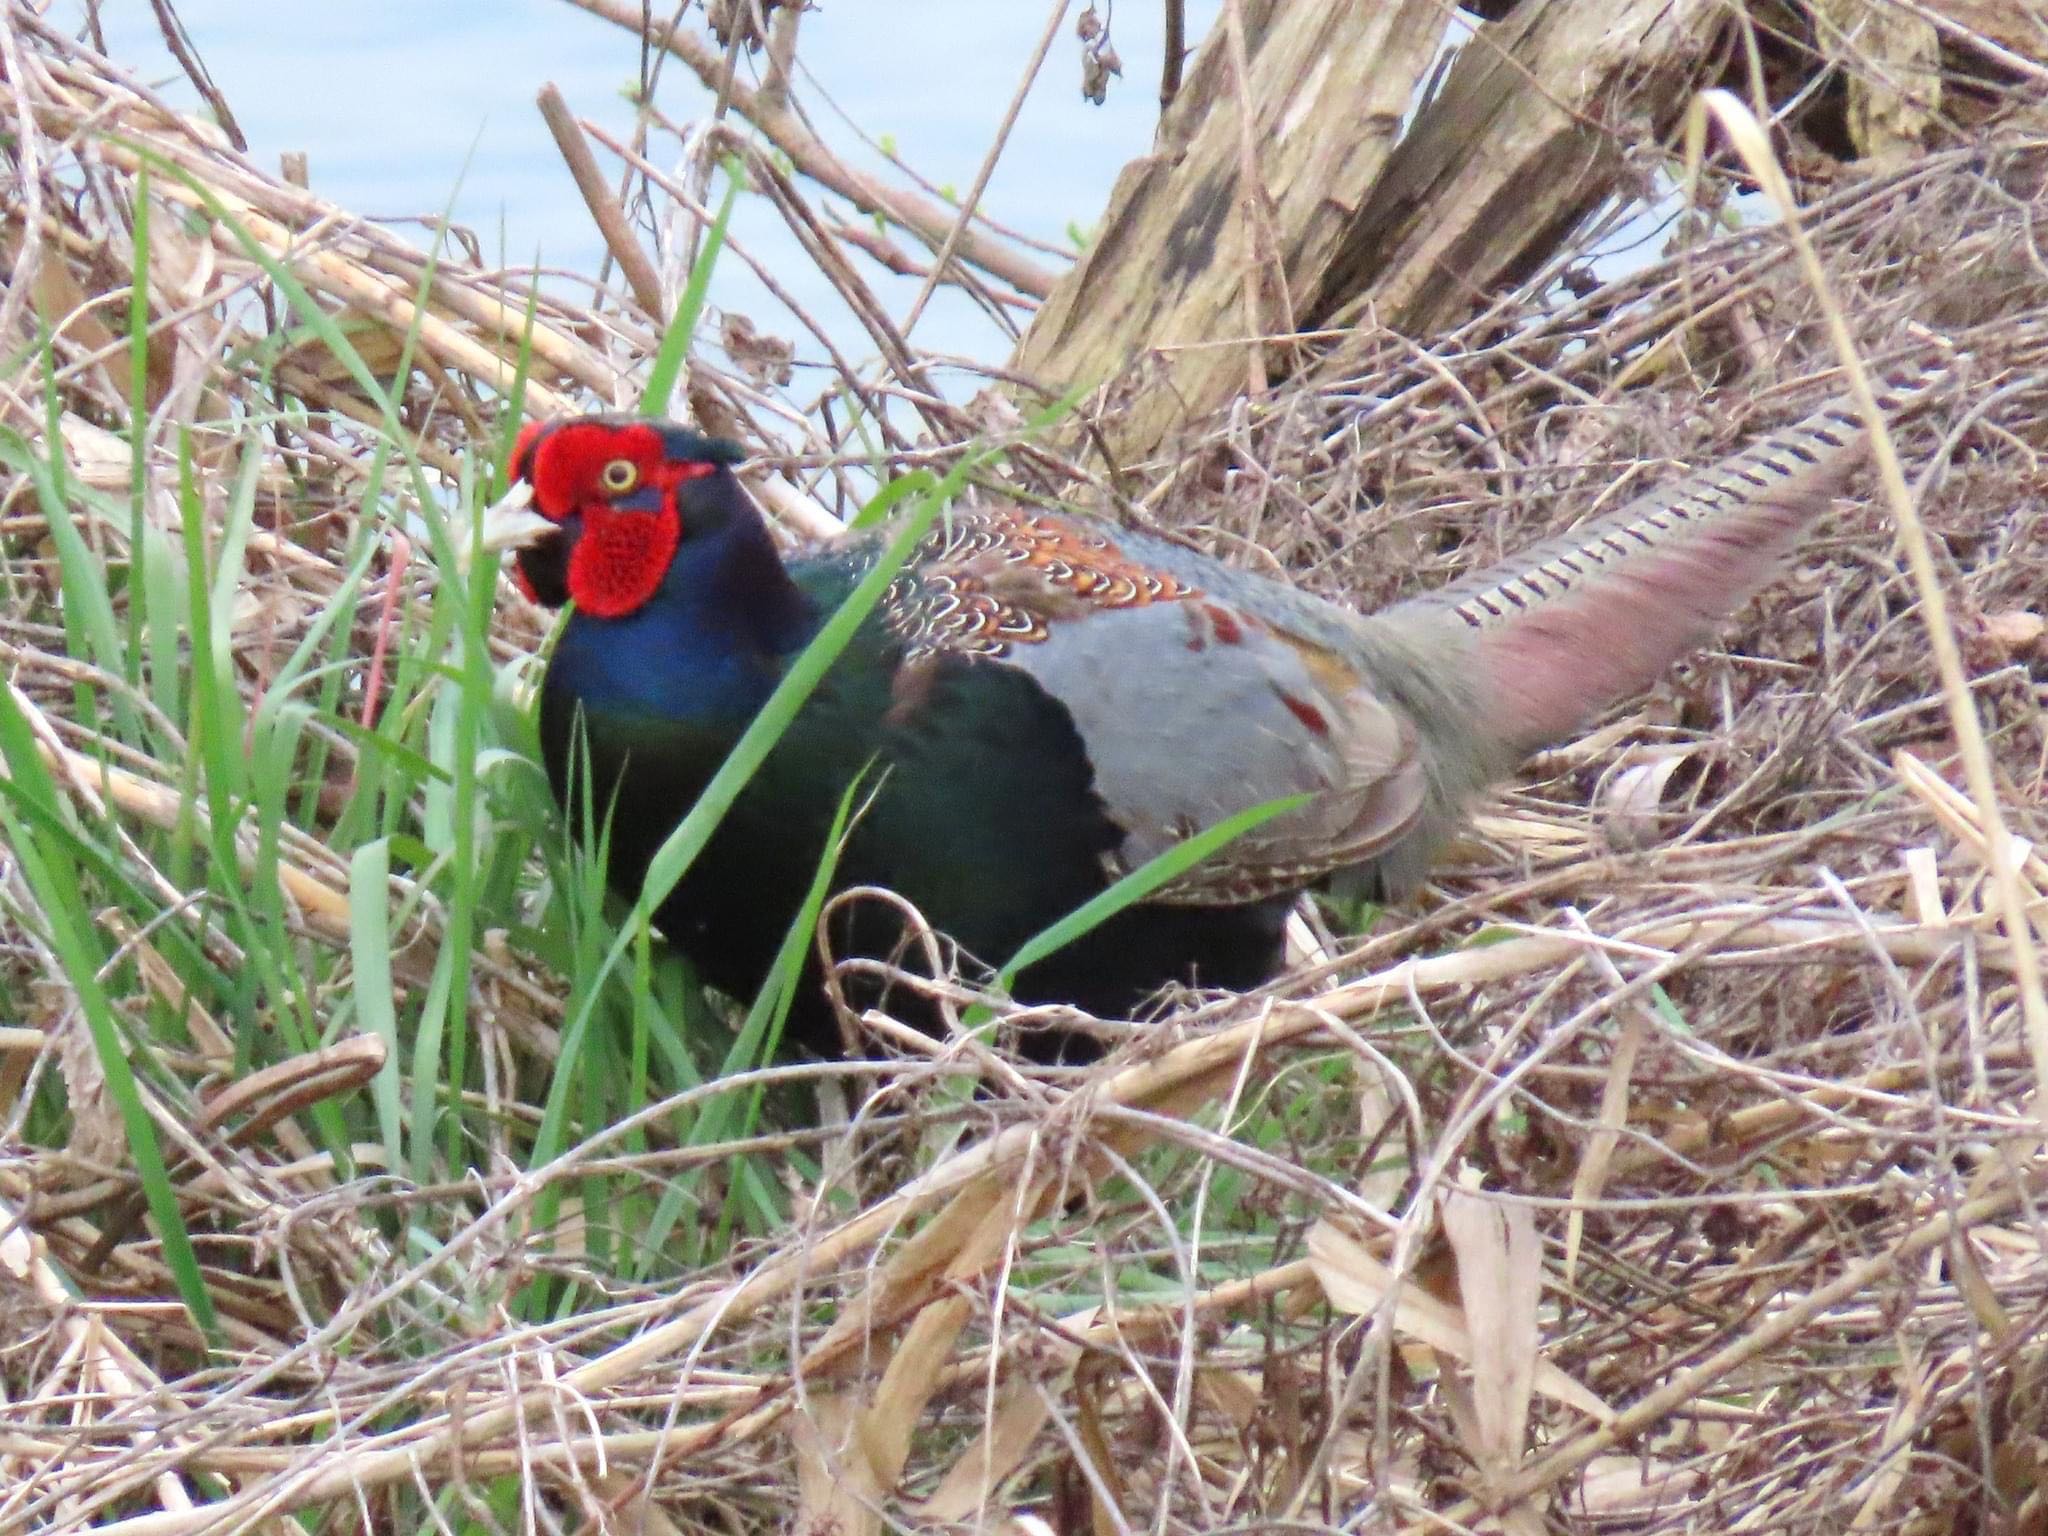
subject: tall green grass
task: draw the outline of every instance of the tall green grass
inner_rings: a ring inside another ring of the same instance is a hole
[[[186,1011],[148,993],[134,955],[110,944],[110,931],[145,933],[190,1003],[222,1023],[236,1044],[227,1072],[242,1074],[359,1029],[385,1043],[387,1062],[366,1092],[321,1103],[300,1117],[342,1178],[357,1174],[356,1147],[378,1148],[372,1163],[419,1183],[440,1183],[503,1152],[521,1163],[696,1081],[681,979],[666,961],[622,972],[603,963],[620,931],[594,862],[566,832],[531,756],[526,722],[504,711],[486,641],[498,601],[498,568],[475,549],[477,510],[499,488],[519,391],[514,390],[505,437],[480,444],[460,480],[445,485],[421,463],[388,390],[332,316],[219,205],[209,208],[277,291],[287,323],[251,355],[231,420],[149,423],[149,209],[133,223],[137,300],[128,308],[131,477],[124,496],[93,492],[65,464],[54,387],[42,441],[0,432],[0,460],[26,479],[51,533],[60,597],[49,603],[18,583],[19,616],[61,625],[68,654],[97,670],[45,706],[92,729],[102,758],[151,761],[180,806],[172,826],[91,817],[42,765],[28,715],[0,694],[0,829],[23,869],[35,910],[12,914],[43,938],[92,1035],[167,1259],[195,1319],[215,1326],[203,1266],[231,1258],[183,1225],[156,1116],[193,1119]],[[266,433],[307,413],[270,373],[277,356],[312,341],[338,361],[383,420],[368,434],[368,475],[331,588],[259,691],[248,685],[234,614],[256,585],[250,559]],[[548,1127],[493,1123],[479,1096],[477,949],[497,929],[567,977],[578,1014],[606,1026],[568,1035],[557,1063],[527,1062],[506,1100],[540,1103],[551,1082],[578,1088]],[[396,534],[429,551],[431,600],[401,603],[383,699],[363,724],[361,623]],[[326,844],[350,870],[348,943],[311,938],[279,889],[278,869],[298,839]],[[647,1232],[653,1196],[601,1181],[580,1191],[590,1231]],[[36,1141],[62,1145],[71,1121],[61,1078],[45,1074],[27,1120]],[[428,1251],[459,1214],[420,1207],[390,1227],[396,1248]],[[321,791],[346,777],[339,811]],[[653,1272],[655,1255],[632,1252],[629,1263]]]
[[[93,730],[103,758],[144,758],[180,805],[173,826],[91,818],[42,764],[30,718],[0,692],[0,825],[35,901],[20,918],[63,973],[100,1056],[163,1251],[195,1320],[215,1326],[203,1267],[228,1255],[185,1227],[156,1116],[194,1117],[185,1010],[148,997],[139,965],[106,938],[115,928],[147,934],[189,1002],[221,1022],[236,1042],[228,1072],[243,1074],[357,1030],[382,1040],[388,1059],[366,1092],[320,1103],[302,1117],[341,1178],[356,1175],[356,1148],[410,1182],[440,1184],[499,1155],[536,1167],[597,1129],[772,1051],[803,945],[726,1050],[696,1055],[720,1035],[685,969],[653,943],[648,917],[780,730],[887,583],[882,574],[822,634],[694,816],[661,853],[647,898],[627,908],[607,894],[601,872],[602,826],[588,806],[573,838],[532,756],[532,728],[488,658],[499,570],[474,544],[479,509],[500,489],[520,391],[512,391],[505,433],[477,448],[459,481],[446,485],[421,462],[389,391],[332,315],[218,204],[208,206],[278,293],[287,323],[246,360],[254,374],[228,421],[150,423],[149,210],[133,224],[137,297],[128,310],[131,473],[125,496],[101,494],[79,482],[59,450],[60,395],[48,388],[42,441],[0,431],[0,461],[27,479],[51,533],[60,597],[40,602],[19,586],[24,616],[61,625],[67,652],[96,672],[47,705]],[[332,589],[258,693],[238,662],[235,611],[254,584],[250,558],[266,432],[307,412],[270,373],[278,356],[312,341],[337,360],[382,419],[368,437],[368,474]],[[579,1183],[577,1219],[612,1271],[650,1276],[710,1258],[697,1234],[767,1229],[786,1217],[778,1179],[748,1168],[651,1188],[615,1176]],[[526,1061],[504,1098],[539,1107],[537,1118],[494,1123],[479,1094],[477,944],[494,929],[564,979],[569,1005],[554,1061]],[[393,537],[402,533],[431,555],[431,602],[403,602],[382,700],[363,724],[361,630]],[[282,895],[277,874],[296,837],[327,845],[350,871],[348,943],[309,937]],[[745,1091],[677,1116],[658,1139],[687,1146],[743,1135],[761,1115],[759,1094]],[[668,396],[718,256],[714,230],[659,357],[649,402]],[[958,485],[923,477],[889,489],[888,503],[911,501],[896,556],[904,554]],[[36,1141],[61,1145],[71,1122],[61,1079],[45,1074],[27,1122]],[[428,1252],[461,1214],[421,1206],[390,1224],[397,1249]],[[338,813],[321,790],[337,774],[348,780]]]

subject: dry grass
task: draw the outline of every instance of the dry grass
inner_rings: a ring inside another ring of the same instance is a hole
[[[100,558],[127,569],[133,208],[151,172],[145,518],[175,535],[181,428],[216,531],[239,473],[256,477],[231,621],[234,675],[251,719],[291,653],[336,609],[346,683],[317,717],[323,768],[275,835],[219,844],[308,977],[310,1038],[249,1040],[164,957],[173,936],[218,960],[236,947],[215,875],[193,874],[190,765],[138,750],[109,715],[133,691],[80,652],[60,537],[28,476],[7,480],[8,595],[0,625],[11,687],[69,806],[153,907],[89,881],[117,1012],[131,1031],[222,1333],[210,1356],[178,1299],[83,1023],[87,993],[12,849],[3,882],[10,1009],[0,1055],[11,1132],[0,1165],[0,1529],[271,1530],[308,1511],[327,1528],[863,1530],[924,1521],[1094,1531],[1508,1528],[2038,1530],[2048,1501],[2041,1115],[2014,969],[1912,586],[1875,498],[1849,501],[1716,651],[1525,771],[1426,895],[1263,996],[1189,1006],[1086,1074],[1037,1071],[962,1044],[873,1063],[773,1068],[758,1081],[841,1080],[854,1125],[694,1146],[672,1129],[720,1090],[697,1089],[539,1155],[535,1129],[574,996],[497,930],[473,936],[469,1159],[398,1168],[372,1144],[348,1168],[316,1116],[373,1143],[372,1082],[399,1069],[360,1024],[365,896],[348,848],[322,844],[362,763],[347,731],[394,610],[420,645],[453,579],[392,557],[392,536],[489,456],[524,353],[529,410],[621,401],[663,327],[629,296],[575,306],[458,259],[439,262],[257,169],[12,8],[7,249],[5,426],[41,454],[54,400],[74,483],[123,509],[80,521]],[[1126,471],[1137,514],[1366,606],[1439,582],[1789,418],[1840,386],[1815,297],[1776,230],[1693,235],[1667,257],[1571,300],[1540,280],[1424,350],[1370,329],[1324,341],[1310,375]],[[1964,385],[1902,437],[2012,830],[2048,840],[2048,537],[2040,494],[2048,347],[2048,144],[2019,125],[1823,191],[1806,223],[1866,358],[1949,344]],[[788,1225],[646,1279],[576,1231],[576,1196],[602,1177],[654,1188],[745,1151],[786,1170]],[[692,367],[692,409],[779,449],[772,507],[799,530],[858,500],[863,461],[732,332]],[[872,403],[899,463],[940,461],[1007,410],[937,398],[904,340],[880,334],[883,369],[834,382]],[[445,870],[394,874],[385,918],[400,1022],[418,1019],[458,925]],[[393,395],[390,416],[319,333],[296,331],[272,262],[289,267]],[[1109,488],[1087,450],[1029,444],[1010,471],[1084,500]],[[800,189],[757,158],[762,185],[830,263],[845,256]],[[490,637],[499,661],[533,648],[540,620],[506,595]],[[517,1299],[536,1274],[575,1280],[567,1312],[529,1316]],[[2048,861],[2029,852],[2016,873],[2042,934]],[[407,443],[421,478],[381,475],[377,441]],[[454,676],[419,681],[418,748]],[[54,328],[54,375],[24,342],[39,311]],[[424,838],[425,788],[392,812]]]

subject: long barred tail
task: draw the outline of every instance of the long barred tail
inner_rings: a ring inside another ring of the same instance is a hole
[[[1474,654],[1484,726],[1520,750],[1565,736],[1596,711],[1649,685],[1680,657],[1706,642],[1723,619],[1766,582],[1789,547],[1829,503],[1868,454],[1868,435],[1853,399],[1843,396],[1719,463],[1646,493],[1615,510],[1493,566],[1386,612],[1388,620],[1463,626]],[[1950,370],[1939,364],[1915,367],[1879,384],[1878,398],[1887,419],[1897,421],[1939,392]]]

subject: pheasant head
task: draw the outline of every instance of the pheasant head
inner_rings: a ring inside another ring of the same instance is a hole
[[[658,593],[678,553],[688,542],[717,539],[739,519],[751,518],[728,469],[745,455],[735,444],[666,423],[618,417],[584,417],[524,427],[512,452],[511,475],[531,488],[531,512],[507,516],[485,531],[486,543],[516,549],[515,579],[529,598],[552,607],[573,600],[579,612],[595,618],[621,618],[636,612]]]

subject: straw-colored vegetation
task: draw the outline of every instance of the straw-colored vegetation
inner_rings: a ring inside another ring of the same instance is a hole
[[[1959,4],[1780,8],[1711,42],[1769,108],[1832,93],[1849,138],[1833,159],[1781,123],[1816,266],[1754,196],[1729,103],[1705,163],[1684,164],[1681,101],[1607,101],[1631,182],[1424,334],[1380,328],[1369,279],[1305,341],[1270,336],[1231,366],[1232,401],[1133,441],[1170,362],[1147,356],[1044,431],[1023,425],[1074,379],[1011,380],[960,406],[862,278],[875,259],[969,285],[1001,314],[1072,313],[1056,254],[840,164],[787,107],[796,13],[774,5],[758,57],[726,4],[722,52],[688,16],[667,65],[703,71],[752,122],[609,145],[548,103],[613,247],[621,280],[576,292],[482,265],[454,234],[432,253],[276,177],[16,0],[0,23],[6,153],[0,742],[0,1116],[0,1530],[883,1530],[2040,1530],[2048,1516],[2048,1265],[2042,1233],[2048,794],[2048,435],[2048,154],[2039,53]],[[794,540],[858,510],[876,465],[945,469],[998,442],[1001,476],[1157,523],[1365,606],[1445,579],[1785,420],[1845,384],[1831,311],[1870,364],[1946,352],[1954,382],[1896,441],[1913,516],[1870,476],[1715,651],[1525,770],[1411,907],[1313,916],[1322,952],[1265,997],[1187,999],[1087,1071],[1030,1068],[979,1037],[930,1042],[869,1019],[874,1060],[761,1065],[571,848],[525,750],[519,667],[547,627],[469,547],[517,416],[640,402],[652,358],[735,252],[705,240],[731,173],[779,209],[870,331],[876,365],[804,336],[826,388],[738,314],[695,326],[687,409],[763,451],[749,481]],[[1183,88],[1239,103],[1274,6],[1232,1]],[[1247,273],[1290,215],[1245,198]],[[1617,229],[1640,240],[1632,263],[1588,261]],[[1466,47],[1522,45],[1512,14]]]

